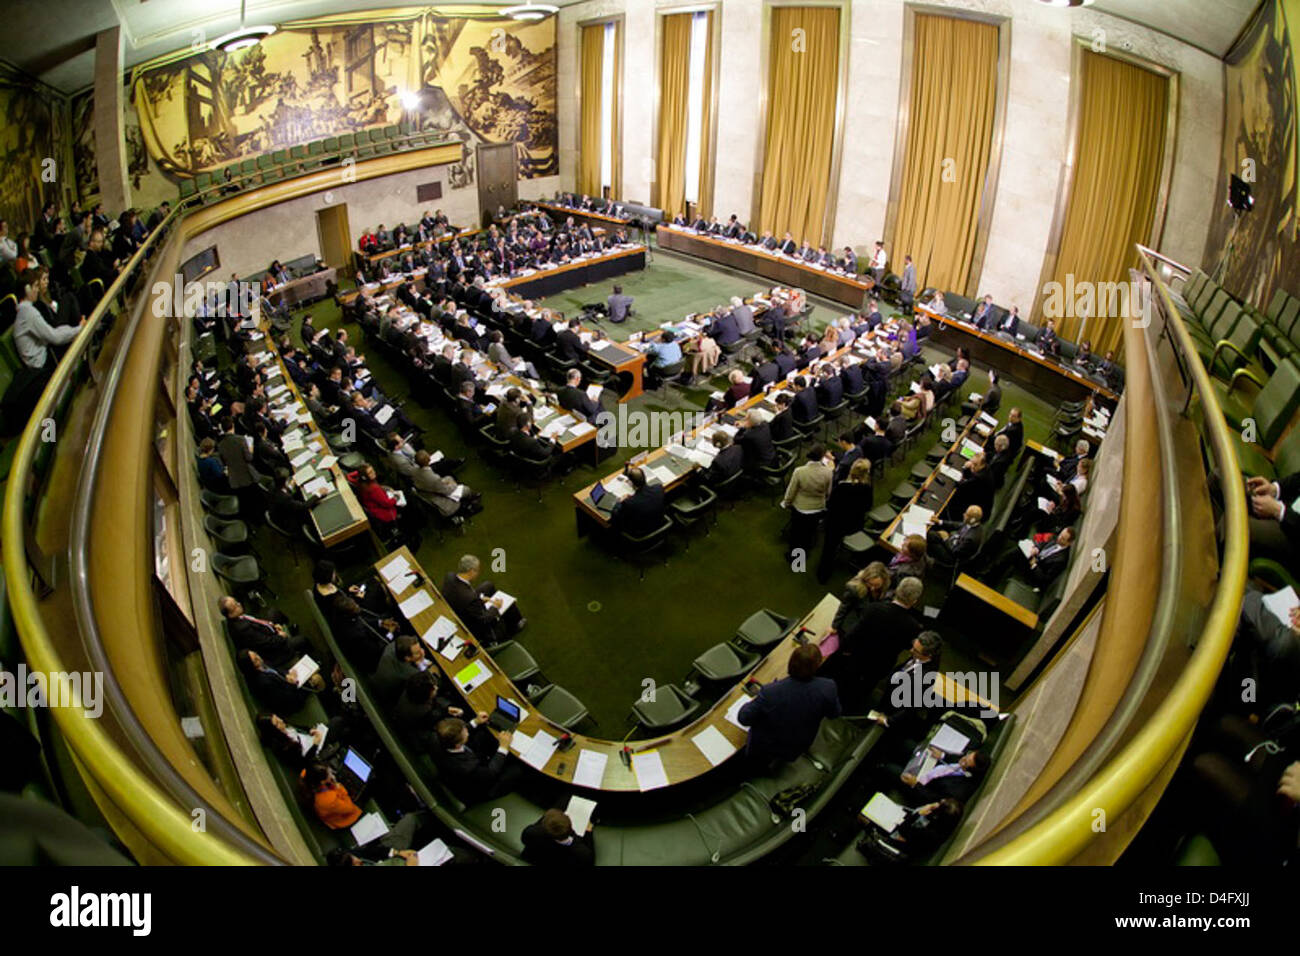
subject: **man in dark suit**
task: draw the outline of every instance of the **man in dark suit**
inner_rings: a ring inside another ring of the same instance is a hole
[[[841,697],[852,712],[867,703],[870,692],[892,669],[900,653],[909,647],[923,627],[914,610],[922,595],[923,586],[920,578],[906,577],[899,582],[892,600],[871,602],[865,606],[852,629],[840,635],[840,646],[835,658],[835,677]]]
[[[716,450],[713,460],[708,468],[702,473],[704,481],[710,485],[721,484],[742,471],[744,464],[744,449],[732,441],[726,433],[719,430],[713,434],[711,440]]]
[[[863,370],[861,363],[845,361],[839,373],[844,395],[851,396],[863,392],[867,385],[863,375]]]
[[[978,304],[972,313],[971,320],[976,327],[982,330],[988,329],[994,320],[994,308],[991,294],[985,296],[982,301]]]
[[[778,378],[785,378],[798,367],[798,358],[786,347],[782,344],[778,348],[773,358],[778,370]]]
[[[1018,314],[1018,306],[1012,306],[1010,310],[1004,315],[998,323],[997,331],[1002,332],[1014,337],[1020,332],[1020,322]]]
[[[481,753],[469,747],[470,727],[461,718],[449,717],[439,722],[436,732],[440,748],[435,758],[441,780],[445,781],[454,794],[466,804],[473,804],[500,797],[514,789],[521,775],[519,766],[509,763],[509,746],[513,735],[508,731],[495,735],[486,727],[475,722],[475,730],[482,729],[484,742],[494,735],[497,746],[488,753]]]
[[[1300,549],[1300,511],[1296,511],[1296,503],[1300,498],[1300,471],[1272,481],[1260,476],[1250,477],[1247,482],[1251,513],[1250,530],[1252,554],[1260,553],[1290,564]]]
[[[884,428],[879,418],[874,418],[875,425],[874,429],[864,424],[863,429],[856,434],[864,456],[874,464],[881,461],[888,461],[893,452],[893,445],[886,436]]]
[[[592,826],[589,822],[584,833],[580,835],[573,832],[571,820],[566,813],[558,809],[548,809],[539,821],[525,828],[520,836],[524,846],[522,859],[534,866],[589,866],[595,864],[595,856]]]
[[[833,482],[837,483],[847,479],[853,463],[863,457],[863,450],[856,442],[851,434],[845,433],[839,436],[837,442],[841,451],[836,460]]]
[[[582,372],[575,367],[567,372],[566,385],[558,392],[557,399],[560,406],[574,415],[594,424],[601,410],[599,404],[590,397],[582,387]]]
[[[938,521],[932,525],[927,535],[927,554],[937,562],[951,567],[967,560],[978,552],[983,542],[984,530],[982,524],[983,512],[978,505],[971,505],[965,510],[962,522]]]
[[[717,310],[713,315],[709,327],[709,334],[719,346],[733,344],[739,341],[741,336],[734,312]]]
[[[763,685],[755,697],[740,709],[736,720],[749,729],[745,754],[758,769],[766,770],[776,763],[794,761],[813,744],[823,719],[838,717],[842,711],[835,684],[832,680],[815,675],[822,662],[822,653],[816,645],[804,644],[795,649],[789,659],[786,678]]]
[[[253,455],[245,438],[236,433],[234,418],[229,414],[221,419],[222,436],[217,445],[217,451],[226,469],[227,480],[233,493],[239,497],[241,514],[247,519],[257,515],[260,498],[255,472],[252,466]]]
[[[787,256],[793,255],[798,247],[791,234],[787,232],[782,240],[777,247],[778,251]]]
[[[561,360],[567,362],[578,362],[588,353],[588,347],[581,339],[579,335],[580,324],[576,318],[569,321],[556,335],[555,352]]]
[[[1059,357],[1060,345],[1055,329],[1055,321],[1049,318],[1046,325],[1041,331],[1037,340],[1037,347],[1046,355]]]
[[[1011,452],[1009,440],[1006,435],[1000,435],[995,438],[994,445],[994,452],[989,463],[989,471],[991,472],[995,489],[999,489],[1004,485],[1007,473],[1013,465],[1016,459],[1016,454]]]
[[[764,421],[756,409],[752,409],[747,415],[746,426],[736,435],[736,440],[743,449],[746,470],[754,470],[760,466],[772,464],[776,458],[776,450],[768,423]]]
[[[475,432],[491,420],[492,413],[485,407],[480,405],[476,400],[476,384],[471,381],[461,382],[456,407],[456,416],[464,426]]]
[[[1071,548],[1075,535],[1073,527],[1066,527],[1059,532],[1055,541],[1043,547],[1032,547],[1027,562],[1027,578],[1034,587],[1041,589],[1048,587],[1068,565],[1071,555]]]
[[[475,584],[481,572],[481,563],[475,555],[463,555],[455,572],[447,572],[442,582],[441,593],[464,624],[481,643],[488,645],[498,643],[510,633],[522,629],[526,623],[516,602],[504,613],[499,609],[502,603],[494,583],[489,581]]]
[[[510,449],[516,454],[524,458],[538,462],[546,460],[560,453],[560,447],[549,439],[539,437],[535,433],[535,424],[530,421],[521,421],[516,429],[509,436]]]
[[[409,634],[396,636],[383,650],[370,681],[376,696],[388,706],[396,703],[410,677],[420,672],[420,663],[424,658],[424,649],[419,639]]]
[[[996,489],[993,472],[988,466],[988,460],[983,452],[975,454],[962,468],[962,477],[953,492],[943,513],[951,518],[965,514],[967,509],[973,505],[978,506],[983,514],[991,513]]]
[[[635,489],[632,495],[618,502],[610,516],[612,526],[618,531],[633,537],[640,537],[655,531],[663,525],[665,517],[665,496],[662,484],[648,482],[642,468],[634,467],[627,472],[627,477]]]
[[[273,611],[267,618],[257,618],[247,614],[241,602],[231,596],[223,596],[217,604],[225,620],[230,636],[237,649],[250,649],[276,667],[291,664],[309,650],[308,641],[301,635],[292,635],[285,626],[283,615]],[[272,615],[278,617],[279,621],[271,619]]]
[[[796,377],[793,382],[794,387],[793,402],[793,413],[796,424],[805,425],[817,418],[819,414],[816,391],[808,386],[807,380],[802,375]]]
[[[777,411],[768,424],[770,437],[774,443],[789,441],[796,433],[793,414],[793,398],[787,390],[782,390],[776,393],[774,401]]]
[[[830,365],[824,365],[820,372],[820,378],[816,387],[816,398],[818,405],[824,408],[832,407],[839,404],[843,398],[843,384],[835,369]]]
[[[1010,452],[1014,455],[1019,453],[1023,446],[1024,434],[1021,411],[1017,406],[1009,410],[1007,423],[993,434],[986,443],[985,448],[992,447],[998,435],[1005,435],[1008,439]]]

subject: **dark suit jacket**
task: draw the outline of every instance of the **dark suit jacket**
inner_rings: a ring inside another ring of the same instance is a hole
[[[852,631],[840,635],[840,648],[838,653],[846,656],[838,663],[847,667],[850,674],[862,678],[867,687],[872,687],[890,672],[899,655],[910,647],[913,640],[922,630],[922,623],[913,612],[892,601],[877,601],[864,607],[857,624]]]
[[[773,442],[785,441],[793,437],[795,433],[793,411],[792,407],[775,415],[768,424],[771,438]]]
[[[396,641],[389,643],[382,652],[371,679],[371,685],[377,697],[389,705],[395,703],[410,676],[418,672],[418,667],[412,663],[398,659],[396,655]]]
[[[848,535],[863,530],[867,513],[871,510],[873,499],[873,486],[869,483],[853,483],[837,478],[828,499],[826,524],[828,534],[839,534]]]
[[[834,681],[819,676],[803,682],[788,677],[763,686],[757,695],[740,709],[737,720],[749,728],[747,749],[750,756],[760,759],[791,761],[797,758],[815,742],[822,719],[841,715],[841,707]]]
[[[736,440],[744,451],[745,466],[749,468],[772,463],[776,456],[776,451],[771,434],[769,423],[761,423],[754,426],[743,429],[737,436]]]
[[[250,649],[275,667],[289,663],[294,655],[294,650],[287,639],[276,632],[273,627],[258,623],[246,616],[241,618],[228,619],[226,623],[232,640],[238,649]]]
[[[227,477],[231,488],[236,490],[251,486],[256,482],[251,466],[252,456],[243,437],[237,434],[231,433],[223,436],[217,446],[218,453],[226,467]]]
[[[546,460],[552,453],[555,446],[542,440],[534,435],[527,434],[521,430],[515,430],[508,436],[511,450],[522,457],[538,461]]]
[[[1280,495],[1279,500],[1285,509],[1281,524],[1282,531],[1293,547],[1300,544],[1300,515],[1292,509],[1291,504],[1300,494],[1300,472],[1280,478],[1277,483],[1279,487]]]
[[[1073,550],[1072,546],[1059,550],[1045,558],[1041,556],[1041,552],[1054,545],[1054,542],[1040,548],[1040,556],[1035,567],[1029,569],[1028,574],[1029,579],[1034,586],[1040,588],[1047,588],[1068,566]]]
[[[945,510],[945,514],[953,520],[960,520],[969,506],[978,504],[984,517],[988,518],[991,512],[996,489],[991,468],[987,467],[981,472],[977,473],[966,471],[953,493]]]
[[[445,781],[451,790],[466,804],[480,803],[493,795],[494,788],[506,768],[506,755],[497,750],[488,759],[480,756],[467,747],[459,752],[439,751],[435,758],[441,779]]]
[[[576,333],[570,329],[565,329],[556,335],[556,352],[561,359],[567,361],[578,361],[587,353],[587,347]]]
[[[717,453],[708,469],[704,473],[704,480],[710,484],[718,484],[743,470],[745,452],[743,448],[736,444],[731,444]]]
[[[817,395],[815,390],[811,388],[805,388],[793,394],[793,401],[792,408],[795,422],[799,424],[805,424],[815,419],[819,413],[817,405]]]
[[[715,318],[711,325],[711,335],[719,345],[731,344],[739,341],[741,335],[734,315],[730,313],[725,313]]]
[[[594,423],[597,416],[601,410],[599,405],[587,395],[583,389],[565,385],[557,394],[558,401],[561,407],[575,413],[589,422]]]
[[[853,463],[864,456],[860,446],[856,445],[838,455],[833,479],[836,482],[846,481]]]
[[[1023,446],[1023,423],[1009,423],[989,436],[985,445],[986,453],[991,455],[997,435],[1002,434],[1007,435],[1009,442],[1008,452],[1018,454]]]
[[[497,626],[500,619],[498,611],[484,603],[476,588],[467,583],[453,572],[448,572],[443,578],[441,591],[444,597],[460,619],[479,641],[486,644],[495,643]]]
[[[816,387],[817,400],[822,406],[829,407],[836,405],[843,399],[843,384],[838,376],[834,375],[820,380]]]
[[[618,503],[611,514],[611,522],[616,529],[629,535],[639,537],[651,532],[663,525],[665,514],[665,494],[662,484],[646,484],[632,495]]]
[[[551,838],[545,831],[540,821],[525,828],[520,836],[524,845],[522,857],[526,862],[536,866],[589,866],[595,863],[594,841],[592,833],[586,833],[581,836],[572,835],[572,842],[566,846]]]

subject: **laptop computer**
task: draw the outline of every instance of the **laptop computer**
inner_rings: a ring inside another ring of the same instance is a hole
[[[343,784],[354,801],[358,800],[372,774],[372,765],[354,749],[348,748],[344,753],[341,767],[338,775],[339,781]]]
[[[496,699],[496,707],[489,716],[488,722],[491,727],[501,731],[512,731],[517,727],[521,717],[521,708],[509,700],[498,695]]]
[[[601,512],[607,514],[611,513],[618,502],[617,497],[606,490],[601,482],[597,482],[593,487],[590,495],[593,505]]]

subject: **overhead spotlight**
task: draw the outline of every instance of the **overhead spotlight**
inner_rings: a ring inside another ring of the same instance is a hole
[[[1091,5],[1095,0],[1039,0],[1039,2],[1050,6],[1062,8],[1071,8]]]
[[[411,91],[402,91],[399,98],[403,108],[408,111],[413,111],[419,109],[421,102],[419,94]]]
[[[232,53],[255,45],[276,32],[276,25],[245,25],[245,0],[241,0],[240,7],[240,27],[236,30],[219,37],[210,44],[212,49]]]
[[[559,8],[553,4],[528,2],[522,4],[501,9],[499,12],[503,15],[519,21],[537,21],[559,12]]]

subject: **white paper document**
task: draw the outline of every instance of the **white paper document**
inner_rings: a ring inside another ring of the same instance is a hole
[[[418,851],[419,866],[440,866],[452,860],[453,856],[451,851],[441,839],[436,839],[425,847]]]
[[[931,745],[949,754],[957,755],[963,753],[970,739],[957,731],[948,724],[942,724],[931,740]]]
[[[422,611],[433,605],[433,598],[425,591],[419,590],[399,604],[399,610],[409,620]]]
[[[1290,630],[1290,610],[1300,604],[1300,599],[1293,588],[1289,586],[1284,589],[1262,597],[1262,602],[1267,609],[1273,613],[1286,628]]]
[[[692,737],[693,744],[703,753],[713,766],[717,766],[734,754],[737,748],[714,726],[710,726]]]
[[[534,735],[528,749],[520,754],[520,758],[526,763],[536,769],[541,770],[550,759],[559,743],[558,738],[552,736],[545,731],[539,729]]]
[[[631,756],[632,768],[637,778],[639,790],[644,791],[661,788],[668,785],[668,780],[660,752],[656,749],[640,753],[635,753]]]
[[[906,814],[904,808],[882,793],[876,793],[862,811],[862,815],[887,832],[892,832],[904,821]]]
[[[740,710],[751,698],[746,694],[742,693],[732,704],[726,712],[725,719],[734,725],[748,731],[747,727],[739,721],[738,715]]]
[[[409,570],[409,563],[406,557],[402,556],[398,556],[387,564],[383,566],[379,569],[381,575],[386,581],[391,582],[397,577]]]
[[[595,801],[580,796],[574,795],[570,799],[566,809],[566,814],[570,820],[574,833],[580,836],[586,832],[589,823],[597,805]]]
[[[357,845],[362,846],[386,834],[389,828],[379,813],[373,812],[364,815],[350,828]]]
[[[589,750],[582,750],[579,755],[574,773],[573,781],[575,785],[596,789],[600,788],[608,761],[608,755],[597,751]]]

